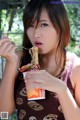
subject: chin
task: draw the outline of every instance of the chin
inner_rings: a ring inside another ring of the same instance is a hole
[[[39,50],[39,54],[41,55],[45,55],[49,53],[50,52]]]

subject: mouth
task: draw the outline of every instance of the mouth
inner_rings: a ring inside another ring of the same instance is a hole
[[[44,44],[38,41],[36,41],[35,44],[36,47],[40,47]]]

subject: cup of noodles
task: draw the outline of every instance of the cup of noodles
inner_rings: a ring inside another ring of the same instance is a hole
[[[27,76],[27,72],[24,72],[23,74],[25,82],[26,89],[27,93],[27,96],[28,100],[36,100],[45,99],[45,90],[44,90],[40,88],[36,88],[27,90],[27,88],[29,84],[27,81],[26,76]],[[31,83],[30,82],[30,84],[31,84]]]
[[[34,100],[45,99],[45,90],[44,90],[40,88],[38,88],[27,90],[27,85],[28,87],[27,80],[27,74],[28,76],[27,71],[32,71],[33,69],[33,71],[41,69],[40,68],[38,58],[38,48],[34,46],[31,48],[30,47],[29,53],[30,53],[32,58],[31,63],[32,64],[26,65],[21,67],[20,70],[23,74],[24,80],[25,80],[25,84],[27,92],[27,96],[28,100]]]

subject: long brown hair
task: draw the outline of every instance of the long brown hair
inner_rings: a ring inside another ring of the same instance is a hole
[[[57,55],[56,53],[57,56],[60,49],[61,51],[61,57],[59,58],[61,62],[62,58],[62,54],[63,52],[65,56],[65,48],[68,44],[70,36],[70,30],[69,23],[67,15],[67,13],[63,4],[61,1],[62,0],[52,0],[52,3],[51,0],[31,0],[27,5],[24,10],[23,17],[24,35],[23,33],[23,46],[27,48],[33,47],[32,46],[32,45],[28,37],[26,32],[30,25],[33,19],[35,20],[33,21],[37,20],[37,24],[39,22],[40,16],[43,8],[45,8],[47,11],[51,21],[55,29],[59,32],[60,38],[58,42],[58,45],[56,51]],[[28,51],[27,52],[23,52],[23,56],[21,62],[22,60],[21,64],[22,63],[21,65],[24,65],[30,62],[31,60],[31,58]]]

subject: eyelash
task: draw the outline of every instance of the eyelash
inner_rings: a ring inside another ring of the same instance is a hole
[[[47,23],[43,23],[39,26],[44,27],[49,25]],[[32,25],[31,23],[30,27],[34,27],[33,23]]]
[[[41,26],[45,27],[46,26],[48,26],[48,24],[46,23],[42,23]],[[43,25],[44,25],[44,26],[43,26]]]

